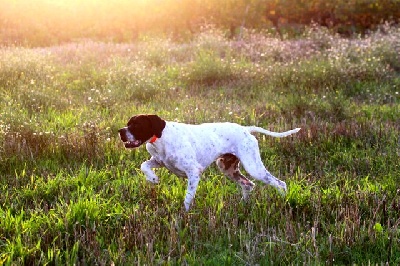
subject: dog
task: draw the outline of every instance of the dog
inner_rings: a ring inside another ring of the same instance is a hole
[[[240,162],[248,174],[252,177],[276,188],[283,194],[286,190],[286,183],[271,175],[264,166],[261,159],[257,139],[250,133],[260,133],[275,137],[285,137],[298,132],[299,128],[280,133],[272,132],[256,126],[244,126],[234,123],[207,123],[196,125],[166,121],[155,115],[140,114],[130,118],[126,127],[119,129],[119,135],[126,148],[136,148],[144,144],[152,157],[141,164],[141,170],[145,175],[147,180],[153,183],[158,183],[159,179],[152,169],[156,168],[165,167],[178,176],[187,177],[188,181],[184,203],[184,207],[188,212],[194,198],[202,172],[215,161],[218,168],[227,176],[241,187],[243,199],[247,199],[255,184],[243,175],[238,168]]]

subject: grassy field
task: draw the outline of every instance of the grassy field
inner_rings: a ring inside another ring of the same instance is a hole
[[[318,264],[339,265],[400,264],[400,29],[388,27],[367,36],[344,39],[317,28],[311,28],[299,39],[282,41],[265,34],[245,31],[240,41],[227,40],[217,29],[208,28],[188,42],[178,43],[165,39],[148,38],[131,44],[117,44],[86,41],[45,48],[2,47],[0,54],[0,264],[13,265],[135,265],[285,265]],[[129,117],[139,113],[155,113],[168,120],[192,123],[228,121],[246,125],[256,125],[279,132],[301,126],[301,132],[281,140],[257,134],[263,160],[268,170],[288,184],[288,194],[283,198],[272,188],[258,182],[248,202],[242,202],[239,188],[222,175],[213,165],[204,173],[191,211],[187,214],[182,206],[187,181],[164,170],[157,171],[162,181],[157,186],[147,183],[139,167],[149,156],[144,147],[131,151],[124,148],[118,137],[117,130],[126,124]]]

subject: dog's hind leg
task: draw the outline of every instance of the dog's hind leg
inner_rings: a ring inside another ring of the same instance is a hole
[[[255,185],[255,184],[248,179],[240,172],[239,165],[239,158],[232,154],[224,154],[216,160],[216,163],[221,172],[225,174],[227,176],[233,181],[237,183],[241,187],[242,191],[243,199],[245,200],[247,199],[249,194],[253,189]]]
[[[244,168],[249,175],[255,179],[262,181],[266,184],[271,185],[278,189],[278,191],[282,193],[286,192],[286,183],[273,176],[265,167],[262,162],[261,157],[259,152],[258,143],[254,137],[254,141],[248,141],[247,143],[243,143],[243,145],[238,151],[238,157]]]

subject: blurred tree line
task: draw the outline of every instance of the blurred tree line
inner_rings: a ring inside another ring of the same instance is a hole
[[[304,26],[314,23],[327,27],[342,34],[362,33],[375,28],[380,24],[387,21],[397,23],[400,19],[400,0],[221,0],[68,0],[0,0],[0,44],[19,44],[37,46],[42,46],[71,41],[83,38],[117,41],[131,41],[149,34],[171,35],[175,38],[184,38],[199,31],[202,25],[209,23],[226,30],[231,37],[237,36],[242,28],[269,29],[277,31],[282,37],[284,33],[295,33],[302,30]]]

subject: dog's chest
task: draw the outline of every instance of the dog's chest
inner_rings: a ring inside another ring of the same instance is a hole
[[[166,168],[170,171],[178,176],[182,177],[186,177],[186,173],[182,170],[183,161],[182,163],[182,157],[175,154],[171,152],[167,152],[166,153],[165,148],[156,150],[153,146],[148,146],[147,149],[154,159],[161,165]]]
[[[172,156],[161,157],[153,156],[158,162],[170,171],[176,175],[182,177],[186,177],[186,173],[181,169],[180,168],[181,163],[179,162],[179,158]]]

